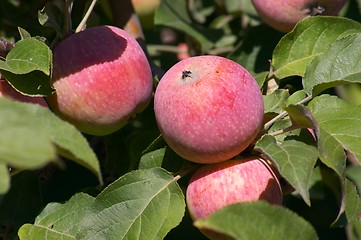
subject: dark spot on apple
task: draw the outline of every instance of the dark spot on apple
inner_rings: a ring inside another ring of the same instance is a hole
[[[184,79],[188,77],[191,77],[191,74],[192,72],[188,70],[183,70],[182,73],[182,79]]]

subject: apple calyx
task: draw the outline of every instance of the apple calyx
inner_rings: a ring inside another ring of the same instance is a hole
[[[193,78],[191,77],[192,73],[192,72],[188,70],[183,70],[182,73],[182,80],[185,80],[185,82],[187,78]]]

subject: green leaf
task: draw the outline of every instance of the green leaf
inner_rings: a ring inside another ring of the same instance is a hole
[[[25,74],[14,74],[7,71],[1,70],[0,72],[9,83],[18,91],[25,95],[28,95],[42,97],[47,96],[56,91],[51,87],[50,82],[50,77],[42,72],[38,71],[33,71],[29,73]]]
[[[9,169],[7,165],[3,163],[0,163],[0,195],[4,194],[5,193],[9,190],[10,186],[10,180]]]
[[[62,17],[63,15],[57,5],[53,2],[47,2],[44,7],[44,8],[39,11],[38,12],[38,20],[41,25],[46,27],[50,27],[54,29],[58,36],[62,36],[63,32],[62,31],[62,21],[63,21]]]
[[[295,92],[287,99],[286,104],[287,106],[292,105],[298,104],[301,100],[305,99],[307,95],[306,94],[303,90],[300,90]]]
[[[198,220],[193,224],[198,228],[204,231],[210,233],[209,230],[218,234],[223,234],[232,239],[272,240],[285,240],[294,239],[313,240],[318,239],[317,232],[313,229],[312,225],[295,213],[281,206],[273,205],[263,201],[258,201],[254,202],[247,202],[228,206],[216,212],[207,218]]]
[[[303,82],[305,92],[311,95],[316,95],[328,88],[348,82],[361,82],[361,61],[360,57],[361,45],[361,33],[359,34],[352,34],[335,41],[327,51],[322,55],[314,59],[309,65],[306,70]]]
[[[141,157],[139,164],[139,169],[145,169],[157,167],[161,167],[165,153],[166,148],[162,148],[145,154]]]
[[[104,239],[163,239],[167,232],[179,224],[184,214],[185,206],[183,193],[177,183],[177,179],[161,168],[150,168],[152,169],[136,170],[126,174],[111,184],[100,193],[90,208],[91,212],[82,222],[80,231],[77,239],[95,239],[99,240]]]
[[[352,153],[358,161],[361,161],[361,106],[357,106],[351,105],[344,101],[334,96],[324,95],[315,98],[310,102],[309,107],[314,117],[318,123],[320,127],[326,132],[335,138],[344,148]]]
[[[263,24],[247,29],[246,33],[242,41],[227,57],[230,59],[235,61],[241,65],[249,71],[258,73],[264,71],[268,71],[270,68],[270,59],[275,48],[278,43],[283,35],[283,34],[273,29],[268,26]]]
[[[70,200],[63,204],[57,203],[52,203],[48,204],[42,212],[38,216],[35,220],[35,224],[26,224],[22,226],[19,230],[18,234],[21,240],[42,239],[76,239],[76,236],[79,230],[79,224],[83,218],[87,215],[89,207],[93,203],[95,198],[83,193],[80,193],[73,196]]]
[[[324,16],[313,16],[315,17],[310,17],[303,20],[297,24],[294,30],[283,37],[274,50],[272,59],[272,63],[275,69],[274,74],[280,79],[290,76],[298,75],[299,76],[303,76],[307,66],[314,58],[320,55],[328,49],[333,42],[342,37],[355,32],[361,32],[361,24],[350,19],[338,17]]]
[[[50,84],[50,80],[52,69],[52,53],[48,46],[43,42],[36,39],[27,37],[17,42],[15,46],[7,55],[5,61],[0,61],[0,72],[10,84],[20,92],[26,95],[46,96],[50,94],[54,91]]]
[[[41,167],[57,158],[56,154],[59,154],[87,168],[95,174],[102,184],[102,178],[99,163],[96,156],[86,140],[83,136],[74,126],[59,118],[47,108],[42,107],[38,105],[20,102],[16,102],[6,99],[0,99],[0,129],[2,129],[2,134],[0,134],[0,163],[4,163],[20,169],[35,169]]]
[[[21,39],[24,39],[31,38],[31,36],[29,32],[24,29],[20,27],[18,27],[18,29]]]
[[[264,135],[257,143],[255,149],[263,153],[276,164],[280,174],[289,182],[302,197],[307,204],[310,205],[309,191],[311,174],[318,157],[317,149],[313,146],[308,145],[300,141],[292,140],[287,140],[281,143],[277,143],[275,138],[269,135]]]
[[[347,223],[349,223],[360,220],[361,216],[361,199],[356,187],[351,181],[346,179],[345,183],[346,193],[346,207],[345,212],[347,220]]]
[[[282,89],[276,89],[275,91],[270,94],[264,96],[264,105],[265,113],[273,112],[276,113],[280,113],[282,110],[286,105],[286,101],[289,96],[289,94],[288,90]]]
[[[21,169],[26,168],[35,169],[43,166],[49,162],[56,160],[56,152],[54,147],[50,140],[46,130],[42,126],[37,115],[38,112],[49,110],[37,105],[11,101],[7,99],[0,99],[0,129],[2,129],[0,136],[0,163],[9,165]]]
[[[201,45],[202,52],[205,52],[213,47],[218,40],[223,36],[222,30],[212,30],[205,28],[200,25],[197,25],[193,23],[191,18],[188,13],[187,8],[187,1],[182,1],[162,0],[160,4],[156,11],[154,20],[156,25],[161,25],[173,28],[183,32],[187,34],[197,40]]]
[[[0,61],[0,69],[16,74],[24,74],[29,73],[33,71],[40,71],[44,73],[49,76],[51,72],[52,56],[51,50],[49,48],[46,44],[34,38],[27,38],[21,40],[17,42],[15,46],[8,54],[5,61]]]
[[[103,182],[99,162],[94,152],[87,141],[81,133],[71,124],[67,122],[62,120],[46,108],[38,110],[37,115],[42,126],[46,130],[51,141],[57,148],[57,153],[83,166],[89,170],[96,175],[101,185]]]

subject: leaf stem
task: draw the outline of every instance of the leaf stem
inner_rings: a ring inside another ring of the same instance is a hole
[[[288,127],[283,129],[279,130],[269,133],[268,134],[268,135],[275,136],[280,135],[284,133],[289,132],[298,128],[300,128],[296,125],[292,125]]]
[[[187,175],[190,174],[196,170],[202,164],[198,164],[187,161],[185,161],[185,162],[182,166],[178,171],[174,173],[175,178],[178,180]]]
[[[283,118],[284,117],[288,115],[287,111],[283,111],[281,112],[275,117],[266,123],[265,122],[264,129],[266,130],[270,128],[270,126],[278,120]],[[310,95],[308,96],[297,103],[296,104],[296,105],[303,104],[311,100],[312,99],[312,95]]]
[[[98,0],[92,0],[92,1],[85,15],[82,20],[78,26],[75,31],[76,33],[81,31],[85,29],[86,27],[86,23],[91,13],[92,12],[97,1]]]

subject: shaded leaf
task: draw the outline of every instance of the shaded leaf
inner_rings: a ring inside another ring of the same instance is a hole
[[[43,206],[42,198],[42,194],[40,190],[38,176],[35,171],[21,171],[11,177],[11,188],[4,197],[0,205],[0,227],[2,231],[0,233],[1,239],[16,239],[18,229],[25,223],[33,222],[36,217]]]
[[[349,223],[360,220],[361,216],[361,199],[356,187],[350,180],[346,179],[345,183],[346,193],[346,207],[345,212],[347,220],[347,223]]]
[[[39,109],[37,115],[43,127],[47,132],[53,144],[57,145],[57,153],[85,167],[96,175],[100,183],[102,184],[102,177],[99,162],[94,152],[87,141],[81,133],[71,124],[61,119],[47,109]]]
[[[188,13],[187,8],[187,1],[180,1],[162,0],[160,4],[156,11],[154,21],[156,25],[161,25],[173,28],[183,32],[189,35],[198,41],[201,45],[202,51],[204,52],[212,48],[219,39],[223,36],[223,32],[220,30],[213,30],[207,29],[200,25],[194,24]]]
[[[272,63],[275,69],[274,74],[280,79],[294,75],[303,76],[307,66],[314,58],[326,51],[335,40],[352,33],[361,32],[361,24],[350,19],[338,17],[326,16],[313,16],[315,17],[310,17],[303,20],[297,24],[294,30],[283,37],[274,50],[272,59]]]
[[[47,96],[56,91],[51,87],[50,82],[50,77],[42,72],[38,71],[33,71],[29,73],[25,74],[14,74],[10,72],[2,70],[1,73],[8,82],[18,91],[25,95],[29,95],[42,97]]]
[[[0,195],[4,194],[5,193],[9,190],[10,186],[10,180],[9,169],[7,165],[3,163],[0,163]]]
[[[312,225],[295,213],[286,208],[279,206],[270,204],[264,201],[258,201],[254,202],[247,202],[228,206],[216,212],[207,218],[198,220],[194,223],[196,227],[206,232],[210,230],[219,234],[223,234],[234,239],[272,240],[283,240],[294,239],[313,240],[318,239],[317,232],[313,229]]]
[[[46,131],[42,126],[37,115],[38,112],[43,111],[50,111],[38,105],[12,101],[7,99],[0,99],[0,129],[2,129],[0,136],[0,163],[9,165],[21,169],[28,168],[33,169],[38,168],[56,159],[56,151]]]
[[[305,92],[311,95],[317,95],[325,89],[347,82],[361,82],[361,60],[359,56],[361,49],[361,33],[359,34],[352,34],[335,41],[327,51],[322,55],[314,59],[309,65],[306,70],[303,82]]]
[[[57,158],[57,153],[85,167],[94,173],[102,184],[102,178],[99,163],[95,154],[82,134],[72,125],[67,122],[62,120],[47,108],[34,104],[20,102],[16,102],[6,99],[0,99],[0,127],[3,131],[0,135],[0,163],[4,163],[22,169],[26,168],[33,169],[41,167]]]
[[[76,236],[79,230],[79,224],[82,219],[87,215],[89,207],[94,201],[95,198],[83,193],[80,193],[73,196],[70,200],[63,204],[57,203],[52,203],[48,204],[42,212],[38,216],[35,220],[35,224],[26,224],[22,226],[19,230],[18,234],[21,240],[34,239],[76,239]]]
[[[265,113],[273,112],[276,113],[280,113],[285,106],[286,105],[286,101],[289,96],[289,94],[288,90],[282,89],[278,89],[276,90],[270,94],[264,96],[264,109]]]
[[[177,179],[161,168],[152,168],[150,169],[136,170],[126,174],[111,184],[100,193],[91,207],[91,213],[82,221],[80,234],[77,239],[161,239],[167,234],[169,230],[177,226],[183,217],[185,205],[183,193],[177,183]]]
[[[317,121],[320,127],[326,132],[334,137],[342,146],[353,154],[358,161],[361,161],[361,106],[357,106],[351,105],[335,96],[324,95],[315,98],[310,102],[309,107],[314,117]]]
[[[257,143],[255,149],[263,153],[264,154],[275,163],[279,172],[295,189],[302,197],[307,204],[310,205],[309,191],[311,174],[318,157],[317,149],[300,141],[292,140],[287,140],[281,143],[277,143],[275,138],[269,135],[264,135]]]

